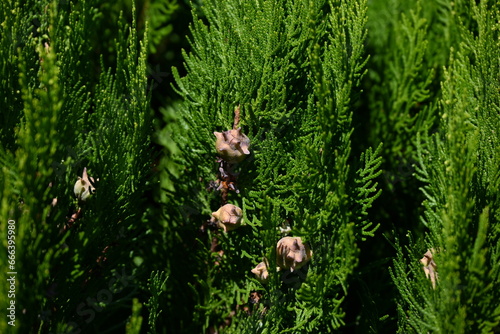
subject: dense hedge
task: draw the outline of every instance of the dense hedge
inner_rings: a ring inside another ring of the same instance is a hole
[[[500,301],[500,7],[495,1],[375,1],[214,0],[187,2],[173,0],[115,1],[11,1],[0,2],[0,225],[2,278],[0,308],[8,311],[0,323],[0,333],[44,333],[320,333],[341,332],[490,333],[499,331]]]

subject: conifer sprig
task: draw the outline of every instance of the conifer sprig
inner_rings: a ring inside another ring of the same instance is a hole
[[[241,125],[252,141],[254,155],[241,164],[238,178],[246,224],[220,240],[222,249],[234,249],[252,261],[245,270],[235,254],[226,254],[217,262],[221,272],[211,270],[204,280],[213,284],[200,286],[200,298],[198,306],[211,320],[203,327],[219,326],[226,315],[232,312],[230,305],[239,304],[241,291],[258,288],[250,283],[248,271],[265,257],[269,260],[270,285],[259,287],[265,301],[255,312],[265,312],[261,330],[278,331],[304,331],[333,330],[343,324],[342,301],[347,291],[348,277],[357,263],[356,241],[374,233],[367,219],[359,220],[360,236],[354,233],[353,217],[364,217],[378,193],[374,180],[380,173],[380,149],[367,151],[358,175],[351,173],[347,162],[351,155],[351,145],[353,101],[366,63],[363,45],[366,34],[366,2],[339,2],[287,3],[273,2],[257,3],[229,1],[224,3],[209,1],[202,6],[204,21],[196,18],[192,28],[192,53],[185,55],[188,74],[182,79],[176,74],[177,89],[184,101],[179,110],[186,138],[196,133],[195,137],[187,141],[180,137],[176,140],[187,154],[187,164],[200,166],[195,173],[204,180],[215,177],[203,167],[212,154],[214,139],[211,132],[225,130],[232,125],[232,111],[237,104],[241,106]],[[312,246],[314,255],[310,266],[293,273],[275,273],[275,250],[280,228],[290,224],[292,236],[300,236]],[[231,316],[231,323],[241,330],[247,316],[239,312]],[[206,212],[205,203],[210,203],[212,195],[198,192],[197,196],[206,197],[197,204],[201,212]],[[228,201],[240,202],[236,197],[230,196]]]
[[[137,205],[144,196],[150,163],[149,144],[151,125],[146,73],[146,39],[140,47],[134,28],[127,36],[125,26],[121,26],[122,40],[116,42],[118,70],[109,70],[93,56],[91,38],[95,31],[89,27],[103,24],[96,2],[71,3],[52,1],[29,2],[23,5],[16,1],[1,4],[0,19],[2,28],[9,20],[14,35],[2,35],[2,45],[9,43],[3,38],[12,38],[12,47],[1,48],[2,66],[2,83],[10,86],[1,92],[0,99],[9,105],[1,112],[8,120],[9,132],[0,131],[2,170],[11,170],[2,176],[1,207],[2,216],[16,221],[16,261],[17,281],[25,288],[17,290],[16,301],[27,310],[16,314],[20,332],[39,331],[53,332],[92,331],[111,327],[96,316],[95,309],[88,310],[88,300],[102,299],[97,310],[102,311],[114,300],[114,309],[128,309],[127,300],[133,284],[125,288],[120,282],[128,283],[135,275],[131,261],[140,262],[138,254],[126,246],[130,241],[125,236],[142,227],[140,223],[145,213]],[[73,186],[85,167],[94,180],[101,179],[95,186],[97,193],[84,200],[74,198]],[[134,328],[140,327],[140,302],[134,302]],[[110,313],[118,325],[124,327],[127,316]],[[101,65],[103,69],[100,77],[92,75]],[[6,332],[6,322],[1,322],[0,331]],[[77,294],[73,289],[76,285],[82,287]],[[17,79],[17,84],[11,86],[8,82]],[[6,231],[2,226],[2,241]]]
[[[486,76],[484,70],[485,64],[498,63],[499,49],[490,47],[498,38],[498,6],[485,3],[478,4],[470,3],[470,9],[475,15],[477,30],[460,21],[463,42],[456,51],[452,49],[449,66],[444,70],[444,80],[442,84],[441,115],[441,131],[429,137],[425,136],[417,144],[419,161],[417,177],[426,184],[422,189],[426,198],[424,202],[425,210],[423,220],[428,230],[426,244],[430,248],[437,266],[437,279],[435,290],[431,289],[416,265],[409,276],[405,271],[403,263],[407,261],[401,254],[395,262],[395,280],[402,297],[399,308],[402,321],[400,329],[418,332],[426,330],[463,333],[480,331],[491,332],[500,322],[498,307],[491,302],[498,297],[493,287],[498,284],[499,279],[496,268],[498,264],[498,254],[495,250],[498,239],[497,226],[499,220],[491,215],[490,210],[498,207],[497,196],[490,193],[490,184],[497,184],[496,173],[488,167],[498,157],[491,143],[498,141],[498,135],[490,130],[493,124],[498,125],[500,118],[493,110],[497,110],[500,93],[486,87],[498,86],[498,66],[490,68]],[[410,243],[409,255],[414,257],[418,248],[424,253],[420,245]],[[484,175],[489,175],[493,178],[485,182]],[[485,29],[486,25],[495,29]]]

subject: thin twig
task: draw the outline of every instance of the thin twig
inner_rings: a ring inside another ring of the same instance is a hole
[[[235,108],[234,112],[235,116],[234,117],[233,129],[238,129],[240,121],[240,105],[239,105]]]

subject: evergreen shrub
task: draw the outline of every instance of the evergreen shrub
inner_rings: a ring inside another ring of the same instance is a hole
[[[494,1],[438,0],[433,2],[393,0],[255,0],[199,1],[157,0],[128,1],[11,0],[0,2],[0,263],[2,283],[0,287],[0,333],[389,333],[494,333],[500,331],[500,133],[500,6]]]

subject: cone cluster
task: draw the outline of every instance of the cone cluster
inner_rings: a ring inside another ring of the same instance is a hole
[[[239,106],[235,111],[235,121],[233,129],[221,132],[213,132],[216,138],[215,147],[220,158],[228,164],[234,164],[242,162],[250,153],[250,140],[242,131],[240,127],[237,127],[239,122]],[[279,240],[276,247],[276,262],[278,269],[294,271],[301,268],[309,262],[312,256],[312,252],[309,246],[299,237],[290,237],[286,236]],[[242,209],[232,204],[224,204],[216,211],[212,213],[212,217],[210,221],[226,233],[236,229],[241,226],[243,214]],[[268,262],[265,258],[264,261],[260,263],[251,271],[261,283],[266,284],[269,279],[269,267]],[[223,169],[221,175],[228,174]],[[218,189],[223,187],[225,183],[221,183]],[[223,196],[223,203],[226,201]]]
[[[236,128],[236,121],[235,123],[235,128],[233,129],[222,132],[214,132],[216,139],[215,147],[217,152],[221,159],[225,161],[231,168],[231,164],[239,163],[245,159],[250,153],[250,140],[241,130],[241,128]],[[242,222],[243,213],[241,208],[232,204],[224,204],[216,211],[212,213],[211,222],[216,224],[220,228],[227,232],[234,230],[240,226]],[[220,182],[217,190],[224,188],[225,184],[229,188],[235,190],[236,188],[233,181],[229,182]],[[229,174],[221,167],[222,170],[220,174],[229,179]],[[239,106],[235,111],[235,115],[239,123]],[[223,196],[223,203],[226,202],[225,196]]]

